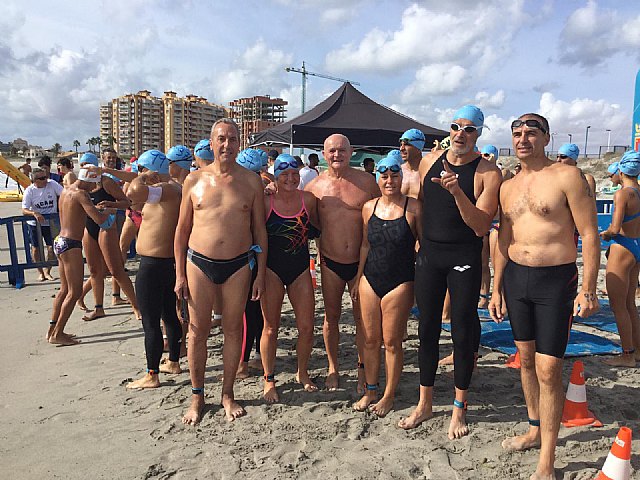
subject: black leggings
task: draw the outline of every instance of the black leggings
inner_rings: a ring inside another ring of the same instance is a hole
[[[461,245],[436,244],[424,241],[416,259],[415,295],[420,314],[419,325],[419,361],[421,386],[433,387],[438,364],[439,352],[439,341],[442,323],[442,311],[447,288],[449,289],[451,302],[451,332],[454,348],[454,382],[457,389],[468,390],[474,367],[474,354],[477,350],[480,337],[480,324],[477,312],[477,301],[480,289],[482,269],[481,260],[481,251],[482,243]]]
[[[260,354],[260,341],[264,322],[261,309],[260,301],[255,301],[247,300],[245,311],[246,323],[246,328],[244,332],[244,345],[242,357],[242,362],[248,362],[250,357],[251,351],[255,343],[257,353]]]
[[[160,322],[161,318],[164,320],[169,348],[169,360],[174,362],[179,360],[182,331],[181,325],[176,312],[176,296],[174,292],[175,280],[174,258],[160,258],[141,256],[139,268],[136,278],[135,287],[145,335],[145,348],[148,370],[158,372],[163,350],[163,337]]]

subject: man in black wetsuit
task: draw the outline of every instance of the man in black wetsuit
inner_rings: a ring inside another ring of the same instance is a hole
[[[454,407],[448,433],[450,439],[459,438],[469,433],[465,418],[467,394],[474,366],[474,354],[481,331],[476,307],[480,288],[482,236],[487,233],[497,209],[501,175],[497,167],[475,153],[474,146],[482,131],[484,119],[483,113],[476,106],[466,105],[455,113],[450,129],[451,147],[444,151],[440,150],[427,154],[421,162],[419,172],[423,183],[418,197],[423,206],[423,239],[416,263],[415,294],[420,313],[419,332],[420,399],[416,408],[410,416],[400,421],[399,426],[405,429],[414,428],[432,416],[433,388],[439,355],[438,346],[441,328],[442,311],[447,287],[451,297],[451,319],[454,350],[454,370],[455,392]]]

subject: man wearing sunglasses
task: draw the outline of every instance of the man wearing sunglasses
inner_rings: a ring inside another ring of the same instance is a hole
[[[174,243],[174,251],[176,262],[176,277],[175,290],[179,298],[187,300],[190,321],[187,352],[192,388],[191,404],[182,420],[185,424],[194,425],[200,422],[205,405],[204,387],[207,356],[207,339],[210,331],[214,296],[222,299],[222,324],[224,331],[222,404],[228,421],[233,421],[247,412],[235,400],[233,387],[242,351],[243,315],[247,298],[259,300],[265,287],[267,237],[265,222],[263,185],[259,176],[236,163],[240,142],[239,127],[231,120],[223,117],[212,125],[210,140],[213,162],[188,175],[183,186],[182,199]]]
[[[362,207],[370,199],[379,197],[381,193],[373,175],[348,166],[353,150],[347,137],[340,134],[332,134],[324,142],[323,156],[329,168],[304,187],[318,198],[320,227],[322,234],[320,243],[322,282],[322,290],[325,308],[323,331],[329,366],[325,387],[331,391],[339,387],[339,368],[338,357],[339,335],[339,322],[341,314],[342,296],[346,285],[351,291],[357,275],[362,237]],[[358,351],[358,392],[363,394],[365,385],[364,368],[362,353],[364,345],[360,323],[360,312],[358,302],[352,298],[352,307],[356,328],[356,343]]]
[[[511,124],[513,146],[522,168],[520,173],[503,184],[500,193],[501,219],[495,262],[494,288],[489,307],[492,318],[498,322],[502,321],[507,310],[522,365],[521,378],[529,420],[529,429],[526,434],[505,439],[501,445],[508,451],[518,451],[536,447],[541,449],[536,471],[531,478],[554,478],[555,449],[563,408],[562,364],[573,316],[588,317],[599,309],[596,293],[596,283],[600,257],[600,246],[597,228],[596,206],[591,189],[583,173],[575,167],[548,159],[544,151],[550,140],[548,120],[537,114],[524,114]],[[583,274],[582,287],[576,298],[578,274],[576,263],[577,251],[573,236],[576,226],[583,240]],[[507,309],[500,295],[503,290]]]
[[[417,198],[420,190],[420,182],[419,167],[425,143],[425,137],[422,131],[415,129],[409,129],[400,137],[400,152],[403,160],[402,169],[403,173],[402,182],[401,193],[413,198]]]
[[[454,114],[450,129],[450,148],[429,153],[421,161],[419,171],[422,182],[419,199],[422,203],[423,235],[416,261],[415,294],[419,312],[419,336],[420,396],[418,405],[410,416],[400,421],[399,426],[405,429],[415,428],[424,421],[432,417],[433,387],[438,364],[442,311],[447,287],[450,291],[452,334],[454,349],[454,373],[455,393],[454,406],[448,433],[450,439],[460,438],[470,432],[466,423],[466,399],[474,367],[474,357],[480,338],[480,326],[477,310],[482,268],[481,263],[482,237],[488,232],[498,205],[498,194],[501,178],[499,170],[475,152],[474,147],[483,130],[484,116],[479,108],[468,104]]]
[[[577,161],[579,157],[580,152],[579,147],[575,144],[571,143],[567,143],[562,145],[558,150],[556,158],[557,161],[566,164],[566,165],[577,166]],[[596,183],[593,175],[588,173],[584,173],[588,183],[595,198],[596,187]]]

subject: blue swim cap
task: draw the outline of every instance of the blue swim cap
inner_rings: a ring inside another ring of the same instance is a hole
[[[570,143],[566,143],[559,147],[557,154],[560,155],[564,155],[576,161],[577,161],[580,152],[579,148],[576,144]]]
[[[160,174],[169,174],[169,162],[163,152],[154,149],[145,151],[138,159],[137,162],[138,168],[144,168]]]
[[[624,154],[619,162],[619,171],[626,175],[634,177],[640,175],[640,153],[633,150],[629,150]]]
[[[191,152],[186,146],[182,145],[178,145],[171,148],[166,155],[166,156],[170,163],[176,163],[180,167],[186,170],[189,170],[191,166],[193,158]]]
[[[401,164],[403,163],[401,158],[399,159],[392,151],[385,157],[380,160],[376,166],[376,182],[378,182],[381,174],[387,172],[385,171],[390,170],[395,173],[399,173],[402,178],[403,174]]]
[[[282,172],[293,169],[295,170],[299,170],[298,166],[297,161],[293,156],[289,154],[284,153],[277,156],[274,165],[274,177],[277,179]]]
[[[199,158],[206,161],[214,161],[214,156],[212,151],[211,151],[209,139],[203,139],[197,143],[194,149],[194,155]]]
[[[614,175],[618,173],[619,171],[619,162],[615,162],[610,165],[609,166],[607,170],[609,174]]]
[[[395,149],[390,151],[389,151],[387,156],[396,158],[399,164],[403,164],[404,162],[400,150]]]
[[[268,157],[267,152],[266,152],[263,150],[257,150],[260,152],[260,156],[262,163],[262,167],[267,167],[268,165]]]
[[[454,121],[458,119],[466,119],[472,122],[472,124],[479,127],[484,126],[484,115],[482,111],[476,106],[472,105],[465,105],[456,111],[453,117]],[[482,127],[477,130],[479,137],[482,133]]]
[[[481,151],[482,154],[491,154],[494,156],[494,160],[498,160],[499,154],[498,149],[494,146],[489,144],[489,145],[484,146]]]
[[[261,169],[263,165],[262,157],[259,150],[248,148],[243,150],[237,155],[236,162],[245,168],[254,172],[258,173]]]
[[[93,165],[97,167],[100,164],[96,155],[90,152],[86,152],[88,153],[84,153],[80,159],[79,164],[81,166],[84,164],[89,164]]]
[[[405,142],[410,144],[419,150],[422,151],[424,147],[425,143],[425,137],[422,131],[414,128],[406,131],[402,135],[399,140],[401,142]]]
[[[131,171],[131,172],[136,173],[138,173],[138,167],[137,160],[130,163]]]

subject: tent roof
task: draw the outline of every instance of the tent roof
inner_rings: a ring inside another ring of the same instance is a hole
[[[300,116],[269,129],[254,134],[250,140],[251,146],[291,145],[313,149],[321,149],[326,137],[334,133],[341,133],[347,136],[355,149],[381,152],[399,147],[399,139],[403,132],[411,128],[418,128],[425,134],[426,142],[425,147],[429,149],[435,140],[441,140],[447,136],[448,132],[422,124],[385,106],[378,104],[363,94],[350,84],[346,82],[328,98]]]

